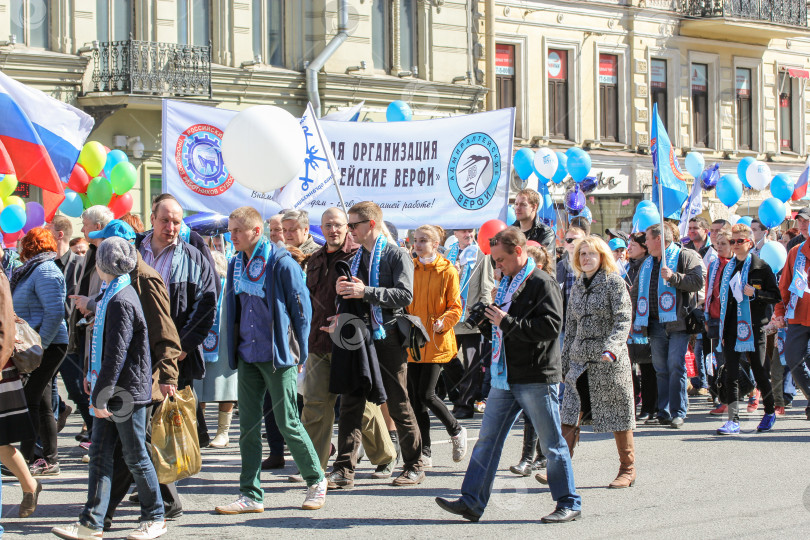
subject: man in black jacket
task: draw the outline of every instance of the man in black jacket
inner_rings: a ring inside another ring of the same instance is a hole
[[[536,190],[526,188],[517,193],[514,205],[516,220],[512,225],[520,229],[524,234],[526,239],[537,242],[547,249],[552,256],[555,252],[556,244],[556,237],[553,229],[542,221],[538,213],[539,206],[541,202],[541,196]],[[550,264],[546,270],[554,277],[555,268],[555,264]]]
[[[562,299],[558,284],[546,273],[535,268],[526,251],[526,237],[514,226],[499,232],[490,242],[492,259],[505,276],[500,283],[496,303],[487,308],[486,315],[495,329],[492,335],[492,384],[478,440],[474,448],[462,486],[462,497],[454,501],[437,497],[436,502],[441,508],[475,522],[479,520],[489,500],[503,444],[521,409],[537,429],[541,448],[548,461],[547,467],[549,488],[557,506],[556,511],[540,520],[545,523],[557,523],[575,520],[580,516],[581,498],[576,492],[569,450],[561,432],[559,412],[558,384],[562,375],[558,338],[562,322]]]

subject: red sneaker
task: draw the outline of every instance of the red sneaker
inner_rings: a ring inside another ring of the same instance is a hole
[[[712,415],[723,415],[727,413],[728,408],[726,404],[721,404],[720,406],[713,410],[708,414]]]
[[[759,400],[760,392],[756,389],[753,396],[749,397],[747,408],[747,412],[752,413],[756,411],[759,405]]]
[[[783,407],[775,407],[775,412],[776,416],[784,416],[785,414],[785,407],[781,406]]]

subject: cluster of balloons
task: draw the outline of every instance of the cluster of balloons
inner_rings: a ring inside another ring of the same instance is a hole
[[[14,243],[32,228],[42,226],[45,222],[45,211],[41,204],[36,202],[25,203],[20,197],[13,194],[18,184],[15,174],[7,174],[0,177],[0,229],[2,230],[4,242],[8,244]]]
[[[116,219],[131,211],[133,204],[133,199],[130,191],[137,182],[137,171],[134,165],[130,163],[126,154],[120,149],[111,150],[97,141],[90,141],[83,146],[79,158],[70,175],[65,192],[65,199],[59,207],[60,211],[69,217],[80,217],[84,209],[97,205],[108,206],[112,211]]]
[[[569,174],[576,183],[582,182],[587,176],[591,169],[591,158],[585,151],[577,147],[570,148],[564,153],[543,146],[535,152],[528,148],[522,148],[516,152],[513,161],[514,168],[519,177],[525,182],[533,173],[541,180],[544,185],[550,182],[561,184]]]

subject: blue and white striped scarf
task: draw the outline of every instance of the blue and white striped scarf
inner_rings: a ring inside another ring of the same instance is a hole
[[[381,233],[376,238],[370,262],[370,268],[368,269],[369,279],[369,286],[374,287],[379,287],[379,280],[381,253],[387,244],[387,237]],[[383,324],[382,310],[379,305],[371,304],[371,320],[374,340],[380,340],[385,339],[386,333]],[[351,270],[352,276],[357,277],[361,260],[365,248],[360,247],[356,253],[352,261]]]

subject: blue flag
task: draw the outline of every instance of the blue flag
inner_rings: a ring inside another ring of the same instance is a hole
[[[668,218],[679,219],[681,208],[688,197],[689,193],[685,180],[685,175],[681,170],[676,158],[668,135],[659,116],[657,103],[653,107],[652,140],[651,144],[653,161],[653,179],[652,202],[660,209],[663,204],[663,217]],[[658,182],[661,182],[663,201],[659,203]]]

